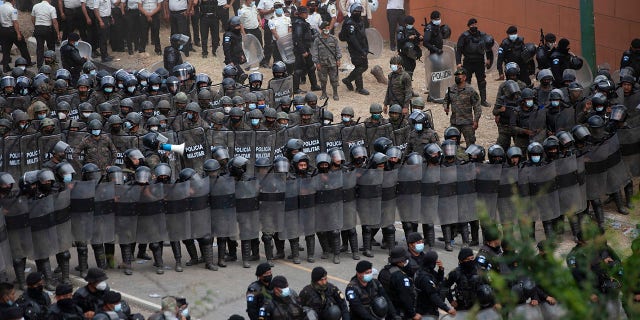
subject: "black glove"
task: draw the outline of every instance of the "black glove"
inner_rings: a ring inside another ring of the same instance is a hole
[[[437,53],[436,51],[437,54],[442,54],[443,52],[443,50],[441,49],[437,49]]]

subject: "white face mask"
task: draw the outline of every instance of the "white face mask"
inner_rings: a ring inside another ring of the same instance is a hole
[[[83,111],[82,115],[84,118],[88,118],[91,114],[92,113],[84,112]]]
[[[329,120],[325,119],[324,121],[323,119],[323,124],[326,125],[327,125],[331,124],[331,120]]]
[[[156,85],[153,85],[152,88],[152,90],[157,91],[160,89],[160,86]]]
[[[150,132],[151,131],[155,132],[158,131],[158,126],[151,126],[150,128]]]
[[[136,88],[135,86],[129,86],[131,87],[127,87],[128,92],[130,93],[134,93]]]
[[[330,34],[330,29],[323,29],[323,33],[326,34]]]
[[[392,64],[391,63],[390,68],[392,72],[396,72],[398,69],[398,65],[396,64]]]
[[[439,18],[438,20],[434,20],[432,21],[434,25],[440,26],[439,25],[441,24],[441,20]]]
[[[406,24],[406,29],[409,30],[413,29],[413,25],[408,24],[407,26]]]
[[[102,281],[96,285],[96,289],[99,291],[104,291],[107,287],[107,283],[104,281]]]
[[[18,68],[24,71],[25,69],[26,71],[26,66],[18,66]]]
[[[532,107],[534,103],[533,104],[533,100],[526,100],[526,104],[528,107]]]
[[[58,119],[64,120],[65,118],[66,120],[66,113],[60,112],[57,113]]]
[[[229,113],[232,107],[224,107],[223,110],[224,108],[224,113],[227,114]]]
[[[516,34],[512,34],[508,36],[511,41],[515,41],[518,37],[518,35]]]

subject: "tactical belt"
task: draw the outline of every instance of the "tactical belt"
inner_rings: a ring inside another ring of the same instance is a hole
[[[65,208],[60,210],[54,211],[55,222],[57,226],[58,225],[59,225],[69,221],[71,218],[71,213],[68,206]]]
[[[497,193],[499,189],[499,181],[497,180],[476,180],[476,189],[478,193],[486,193],[488,194],[493,193]]]
[[[255,211],[259,209],[259,202],[257,198],[247,198],[243,199],[236,199],[236,212],[248,212]]]
[[[105,201],[98,201],[94,203],[94,217],[96,216],[107,215],[112,214],[114,211],[114,207],[115,201],[113,200],[107,200]]]
[[[456,190],[458,195],[464,195],[469,194],[476,193],[476,191],[475,180],[472,180],[468,181],[456,182]]]
[[[258,197],[259,201],[270,202],[278,202],[285,201],[285,194],[286,193],[283,192],[279,193],[260,193]]]
[[[421,194],[423,197],[438,196],[439,192],[439,184],[435,182],[433,183],[421,183]]]
[[[358,185],[357,188],[357,197],[360,199],[367,199],[380,198],[382,194],[382,189],[380,185]]]
[[[343,189],[342,198],[343,196],[343,202],[350,202],[355,200],[356,198],[356,192],[355,188],[351,188],[347,189]]]
[[[133,202],[131,203],[115,203],[115,215],[118,217],[128,217],[135,216],[137,212],[137,203]]]
[[[169,215],[183,213],[187,210],[188,206],[188,200],[186,199],[179,199],[181,200],[176,200],[166,201],[166,214]]]
[[[211,195],[210,197],[210,201],[211,209],[224,209],[231,208],[235,207],[235,194],[229,194],[227,195]]]
[[[326,204],[333,203],[341,201],[343,201],[343,190],[339,188],[338,189],[328,190],[318,190],[316,193],[316,204]]]
[[[298,198],[297,196],[295,197],[291,197],[285,198],[285,211],[290,211],[297,210],[298,206]]]
[[[299,207],[300,209],[304,209],[311,208],[315,206],[315,194],[311,194],[309,195],[300,195],[299,198]]]
[[[192,211],[196,211],[203,210],[209,207],[209,195],[207,194],[205,195],[197,197],[189,198],[188,197],[189,209]]]
[[[410,194],[420,194],[421,192],[421,182],[419,181],[398,181],[397,190],[397,194],[407,195]]]
[[[601,161],[595,162],[585,162],[585,169],[588,174],[597,174],[606,172],[608,169],[613,167],[621,161],[621,156],[620,152],[614,152],[605,159]]]
[[[29,221],[30,223],[29,217],[27,213],[23,214],[22,214],[11,216],[5,216],[5,221],[7,229],[8,230],[12,231],[13,230],[21,230],[29,227],[30,225]]]
[[[396,189],[395,185],[392,187],[382,188],[382,192],[381,199],[383,201],[388,201],[396,198]]]
[[[31,231],[33,232],[37,232],[42,231],[48,229],[53,226],[55,226],[55,217],[53,213],[49,213],[42,216],[34,218],[30,218]]]
[[[451,183],[445,184],[438,184],[438,194],[440,198],[455,196],[457,191],[457,185],[456,181]]]
[[[71,199],[71,204],[70,208],[71,212],[75,213],[86,212],[93,212],[94,208],[95,198],[89,198],[85,199]]]
[[[578,175],[576,171],[561,175],[560,175],[556,177],[556,184],[558,189],[566,188],[574,186],[578,184]]]

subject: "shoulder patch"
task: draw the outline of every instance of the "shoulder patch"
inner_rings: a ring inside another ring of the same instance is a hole
[[[411,286],[410,281],[408,278],[404,278],[403,280],[404,284],[405,287],[409,287]]]
[[[498,52],[498,54],[502,54],[503,52],[503,48],[501,47],[499,47]]]
[[[355,298],[355,292],[352,290],[348,290],[346,294],[347,294],[347,298],[350,300],[356,299]]]
[[[552,63],[555,65],[558,65],[560,61],[559,60],[558,58],[554,59],[553,59]]]
[[[355,27],[354,25],[350,25],[349,27],[349,31],[350,33],[354,33],[355,31]]]
[[[624,55],[623,57],[623,61],[629,61],[630,59],[631,58],[627,55]]]
[[[247,297],[247,302],[253,302],[255,300],[255,296],[252,294],[248,294]]]
[[[225,36],[224,38],[224,42],[231,42],[231,37],[229,36]]]

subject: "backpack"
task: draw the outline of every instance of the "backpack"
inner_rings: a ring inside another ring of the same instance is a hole
[[[379,272],[377,280],[380,282],[387,293],[389,293],[391,289],[390,281],[391,279],[391,275],[395,272],[400,270],[397,266],[393,265],[387,265]]]

